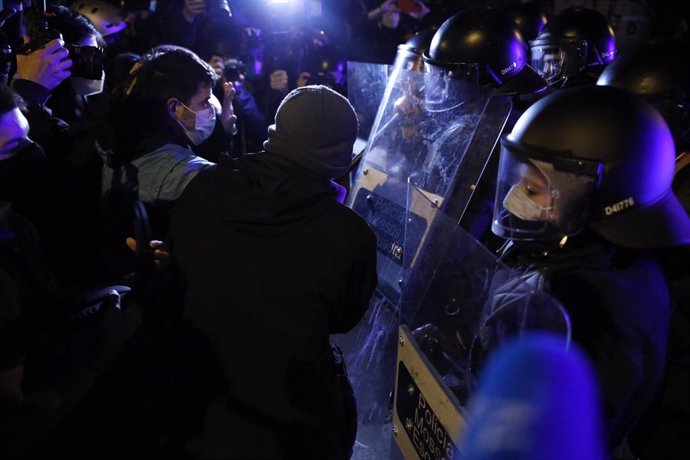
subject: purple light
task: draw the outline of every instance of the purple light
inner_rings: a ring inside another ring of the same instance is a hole
[[[260,57],[256,56],[254,60],[254,74],[257,75],[261,75],[262,70],[263,66],[263,63]]]

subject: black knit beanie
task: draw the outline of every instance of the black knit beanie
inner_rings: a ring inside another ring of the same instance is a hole
[[[268,140],[264,142],[264,149],[268,152],[288,158],[305,168],[323,177],[330,178],[338,178],[346,173],[352,160],[352,150],[357,134],[357,119],[354,109],[345,97],[322,84],[297,88],[289,93],[283,100],[277,110],[274,124],[268,128]]]

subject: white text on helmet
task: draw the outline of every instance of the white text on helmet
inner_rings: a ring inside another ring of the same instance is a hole
[[[610,206],[605,206],[605,214],[608,216],[618,213],[635,205],[635,202],[632,196]]]

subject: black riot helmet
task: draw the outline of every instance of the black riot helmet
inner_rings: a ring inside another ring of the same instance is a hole
[[[497,88],[507,93],[535,93],[546,89],[546,83],[527,63],[527,45],[520,34],[512,16],[505,11],[486,6],[474,6],[462,10],[445,21],[433,37],[428,54],[424,55],[427,72],[432,75],[437,74],[450,78],[473,81],[485,86]]]
[[[678,40],[666,38],[642,44],[622,54],[604,70],[597,81],[597,85],[619,87],[640,95],[649,101],[661,112],[671,129],[678,152],[690,151],[690,70],[687,66],[690,56],[690,43]]]
[[[638,96],[619,88],[596,86],[583,86],[552,93],[534,104],[519,118],[511,133],[503,138],[498,181],[498,186],[492,231],[499,236],[521,240],[564,241],[563,237],[575,235],[590,228],[607,240],[619,246],[635,248],[651,248],[690,244],[690,219],[671,190],[675,161],[675,151],[670,131],[663,118],[653,106]]]
[[[530,43],[531,59],[531,65],[551,84],[565,84],[567,79],[587,71],[598,72],[615,58],[617,53],[615,35],[606,18],[603,14],[593,9],[578,7],[572,7],[564,10],[552,18],[548,22],[534,41]]]

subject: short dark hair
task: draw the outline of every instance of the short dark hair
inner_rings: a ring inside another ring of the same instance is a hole
[[[61,33],[66,44],[76,44],[82,42],[92,36],[96,37],[99,46],[104,47],[105,42],[102,36],[88,18],[84,16],[76,11],[61,5],[57,5],[48,9],[50,13],[45,19],[49,28],[57,31]],[[28,19],[27,24],[27,29],[30,35],[34,35],[42,19],[38,17],[38,13],[34,12]]]
[[[14,91],[10,88],[4,85],[0,84],[0,115],[3,115],[17,108],[24,111],[25,105],[23,99]]]
[[[117,145],[115,162],[129,162],[137,144],[150,136],[157,135],[173,142],[177,139],[183,142],[185,138],[181,127],[169,116],[167,102],[173,97],[188,105],[193,96],[204,86],[213,87],[217,77],[210,65],[203,61],[194,53],[186,48],[170,45],[162,45],[147,52],[143,57],[140,67],[129,75],[129,79],[124,86],[124,92],[116,97],[110,116],[115,138],[111,140]]]
[[[149,102],[165,104],[169,98],[176,98],[187,104],[203,85],[213,87],[217,78],[216,74],[209,64],[203,61],[194,53],[186,48],[169,45],[162,45],[151,50],[144,57],[141,66],[134,75],[135,80],[129,96],[143,99]]]

